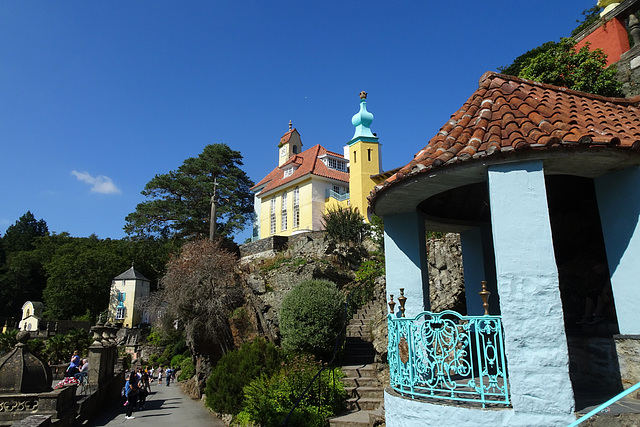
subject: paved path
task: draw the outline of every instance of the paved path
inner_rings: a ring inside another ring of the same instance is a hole
[[[173,382],[169,388],[165,385],[159,386],[155,382],[151,385],[152,390],[147,398],[145,409],[132,412],[136,419],[125,420],[126,409],[123,405],[125,399],[119,400],[105,409],[103,413],[90,421],[85,425],[92,426],[130,426],[177,427],[181,426],[198,427],[221,427],[225,425],[221,420],[210,414],[201,402],[193,399],[182,393],[179,385]]]

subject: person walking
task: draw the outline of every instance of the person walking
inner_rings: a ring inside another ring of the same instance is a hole
[[[137,401],[139,392],[139,385],[138,378],[135,371],[131,371],[128,379],[125,384],[125,396],[128,398],[125,404],[127,408],[125,418],[127,420],[133,419],[135,418],[132,413]]]
[[[166,386],[170,386],[171,375],[172,373],[171,367],[168,367],[165,373],[166,375]]]
[[[158,385],[161,386],[162,384],[162,380],[163,368],[161,365],[158,370]]]

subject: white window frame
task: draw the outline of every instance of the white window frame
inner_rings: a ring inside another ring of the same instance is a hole
[[[298,228],[300,225],[300,216],[299,195],[299,187],[295,187],[293,191],[293,228]]]
[[[125,312],[126,310],[124,306],[120,307],[117,307],[116,310],[116,320],[124,320],[125,318]]]
[[[281,208],[281,228],[282,232],[287,230],[288,223],[287,225],[288,220],[287,215],[287,193],[286,191],[282,193]]]
[[[276,232],[276,214],[275,209],[276,211],[276,201],[275,197],[271,199],[270,206],[270,234],[275,234]]]

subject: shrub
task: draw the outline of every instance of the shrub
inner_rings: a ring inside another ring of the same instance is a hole
[[[296,357],[286,364],[274,375],[270,378],[264,375],[257,378],[244,388],[245,394],[245,402],[244,409],[237,417],[246,425],[248,421],[266,427],[282,425],[284,420],[313,378],[322,366],[307,355],[306,357]],[[332,416],[341,411],[344,406],[346,395],[343,384],[339,380],[343,375],[338,368],[333,373],[330,369],[323,371],[306,393],[289,419],[287,425],[294,426],[325,426],[327,418]]]
[[[321,358],[330,356],[333,350],[335,340],[342,328],[342,318],[344,297],[338,290],[334,283],[324,280],[310,280],[301,283],[285,296],[282,303],[280,318],[280,329],[282,336],[282,345],[284,349],[314,354]]]
[[[332,239],[340,242],[351,243],[360,243],[367,235],[369,231],[369,226],[357,209],[337,207],[334,209],[328,209],[322,218],[323,224],[328,236]]]
[[[190,357],[186,357],[181,361],[180,368],[181,372],[178,378],[179,381],[183,381],[192,378],[195,374],[195,367]]]
[[[217,412],[236,414],[242,409],[243,395],[243,387],[250,383],[253,379],[263,374],[270,375],[279,368],[284,356],[273,343],[268,342],[262,338],[258,338],[253,341],[245,344],[238,350],[228,352],[216,364],[207,380],[205,389],[207,406]]]
[[[181,366],[182,361],[186,358],[181,354],[180,354],[173,357],[170,362],[170,366],[176,368],[176,369],[180,366]]]

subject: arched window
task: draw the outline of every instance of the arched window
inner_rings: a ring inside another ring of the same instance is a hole
[[[287,221],[288,223],[287,216],[287,192],[285,191],[282,196],[281,211],[281,227],[282,231],[288,230],[287,229]]]
[[[299,197],[299,187],[295,187],[293,194],[293,228],[298,228],[300,224]]]

